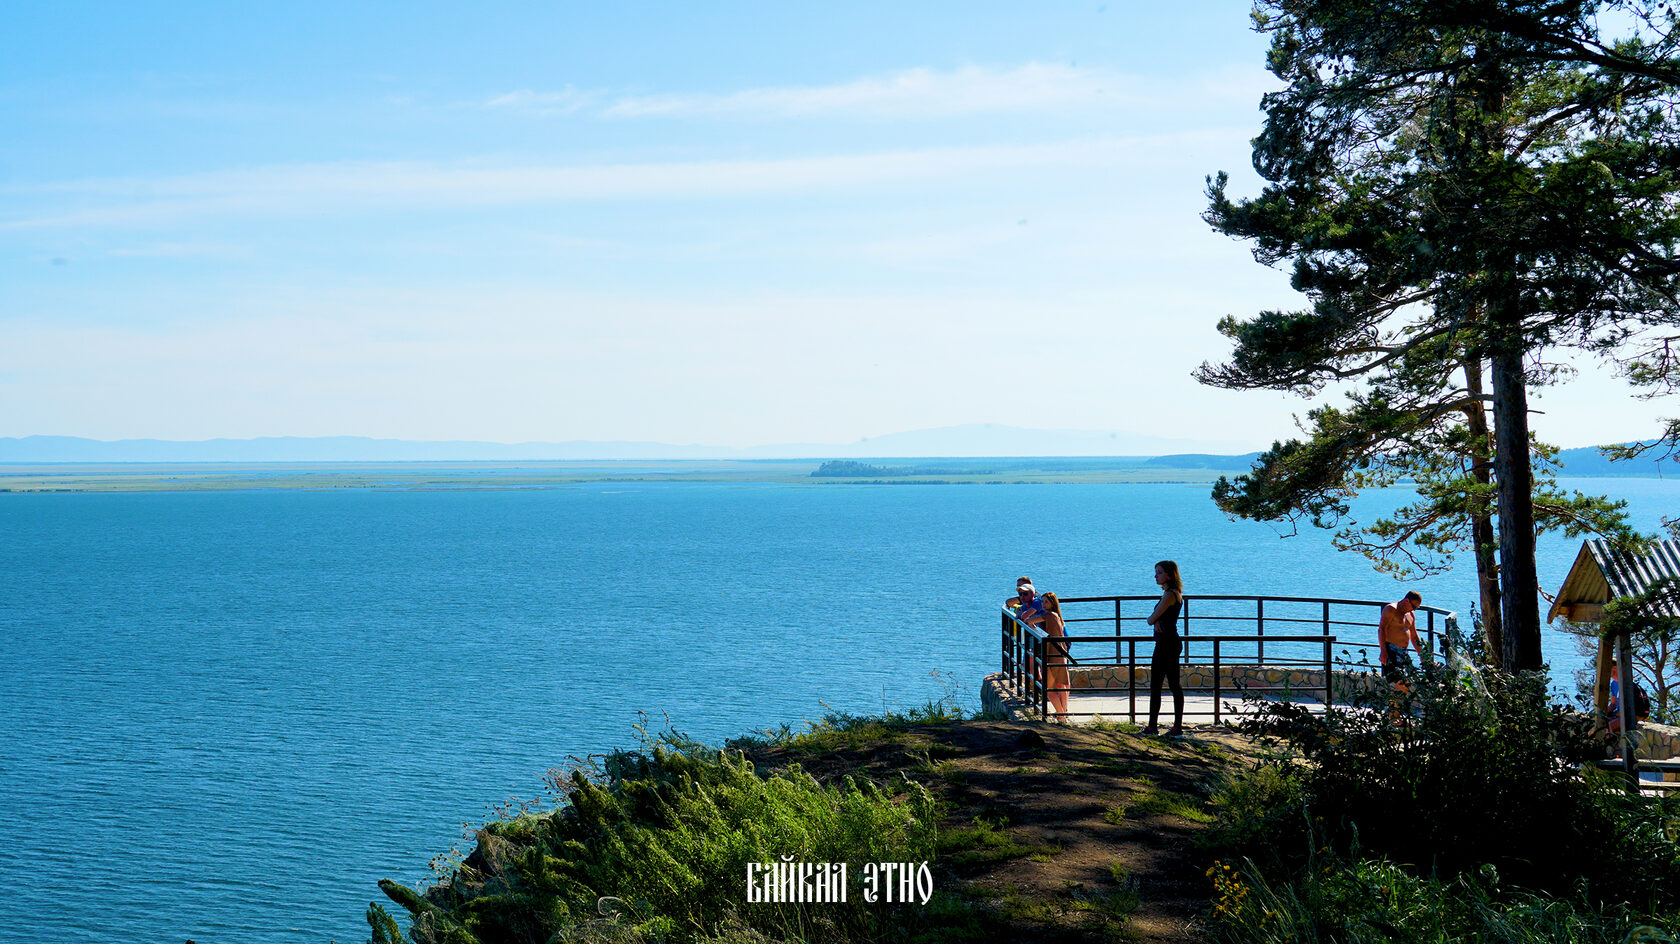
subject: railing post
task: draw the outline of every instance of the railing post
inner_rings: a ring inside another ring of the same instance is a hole
[[[1221,716],[1220,693],[1221,689],[1220,674],[1220,641],[1216,636],[1213,641],[1213,651],[1212,660],[1214,703],[1213,715],[1215,724],[1220,723]]]
[[[1257,664],[1263,666],[1265,662],[1264,657],[1264,597],[1257,598],[1257,618],[1256,622],[1258,639],[1257,650]]]
[[[1025,694],[1024,680],[1023,676],[1024,668],[1024,654],[1022,650],[1022,640],[1019,622],[1011,618],[1011,624],[1012,644],[1011,648],[1013,660],[1011,680],[1017,692]]]
[[[1008,648],[1009,658],[1009,665],[1007,670],[1010,683],[1019,691],[1019,680],[1018,676],[1019,660],[1018,642],[1014,626],[1009,625],[1007,630],[1008,634],[1006,643]],[[1006,616],[1006,620],[1010,619]]]
[[[1130,722],[1135,724],[1136,718],[1137,684],[1136,671],[1136,638],[1124,640],[1128,650],[1129,717]]]
[[[1330,601],[1324,600],[1322,606],[1322,634],[1327,637],[1330,636]]]
[[[1033,674],[1038,683],[1038,721],[1050,721],[1050,668],[1045,663],[1045,641],[1041,638],[1033,637],[1033,652],[1037,653],[1037,658],[1033,658]]]
[[[1006,611],[1002,616],[1001,661],[1000,671],[1008,674],[1011,670],[1009,654],[1010,638],[1010,618]]]
[[[1115,637],[1116,637],[1116,657],[1117,665],[1124,657],[1122,650],[1122,645],[1121,638],[1123,634],[1122,623],[1122,605],[1121,600],[1117,597],[1114,601]]]
[[[1327,711],[1333,704],[1332,650],[1335,639],[1327,634],[1325,638],[1323,655],[1324,661],[1325,707]]]

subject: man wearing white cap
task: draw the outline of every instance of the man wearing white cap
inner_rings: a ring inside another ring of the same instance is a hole
[[[1016,611],[1017,618],[1028,625],[1040,625],[1044,619],[1044,605],[1029,577],[1023,577],[1018,580],[1016,597],[1005,603]]]

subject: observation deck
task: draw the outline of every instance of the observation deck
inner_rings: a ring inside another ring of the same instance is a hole
[[[1376,632],[1382,607],[1392,602],[1313,597],[1185,594],[1180,614],[1180,676],[1185,695],[1185,723],[1221,723],[1244,709],[1239,702],[1246,696],[1291,700],[1319,710],[1382,685]],[[1001,671],[987,677],[982,688],[983,705],[1014,717],[1086,722],[1096,719],[1137,722],[1140,714],[1147,718],[1154,639],[1146,621],[1159,596],[1060,597],[1066,636],[1053,640],[1043,629],[1022,623],[1012,609],[1001,609]],[[1459,633],[1456,613],[1440,608],[1420,605],[1415,612],[1418,633],[1428,652],[1447,652]],[[1045,657],[1066,647],[1067,685],[1053,684]],[[1067,712],[1053,711],[1050,695],[1065,692],[1068,697]],[[1161,714],[1172,716],[1172,696],[1163,688]]]

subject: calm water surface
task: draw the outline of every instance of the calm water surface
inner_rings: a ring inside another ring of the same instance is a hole
[[[796,486],[659,483],[508,491],[288,491],[0,495],[0,683],[6,692],[0,819],[11,846],[0,862],[0,941],[317,942],[366,940],[362,915],[382,876],[413,883],[498,801],[541,796],[543,772],[567,758],[629,744],[639,710],[709,741],[825,713],[918,704],[941,693],[943,672],[976,703],[978,680],[996,665],[996,607],[1021,572],[1066,595],[1152,592],[1151,564],[1169,556],[1182,562],[1189,591],[1396,598],[1403,588],[1314,533],[1283,541],[1267,525],[1228,522],[1209,502],[1205,485]],[[1569,486],[1625,497],[1642,528],[1680,509],[1680,486],[1670,480],[1568,480]],[[1430,603],[1468,612],[1474,574],[1463,570],[1416,584]],[[1579,542],[1547,541],[1539,571],[1550,588],[1561,582]],[[1562,669],[1580,664],[1569,640],[1549,632],[1546,653]],[[1367,510],[1394,506],[1403,494],[1377,495]]]

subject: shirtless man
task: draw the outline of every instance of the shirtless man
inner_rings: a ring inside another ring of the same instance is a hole
[[[1421,595],[1415,591],[1409,591],[1399,602],[1383,605],[1378,628],[1380,659],[1384,677],[1393,682],[1399,682],[1411,667],[1411,660],[1406,650],[1409,646],[1416,649],[1421,657],[1423,646],[1416,632],[1414,611],[1421,605]]]

